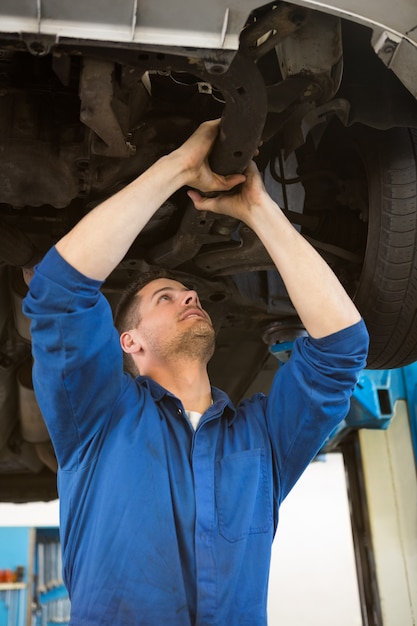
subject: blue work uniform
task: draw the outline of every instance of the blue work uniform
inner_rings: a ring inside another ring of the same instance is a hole
[[[296,341],[290,360],[277,372],[269,396],[258,394],[235,407],[225,393],[213,387],[213,404],[203,415],[195,432],[179,399],[147,377],[133,378],[123,372],[122,354],[108,302],[100,292],[101,283],[81,275],[52,248],[37,268],[24,303],[24,313],[32,319],[35,391],[57,454],[64,578],[71,600],[71,626],[263,626],[267,623],[266,610],[271,546],[278,521],[279,505],[338,423],[345,417],[358,374],[365,365],[368,337],[363,321],[322,339],[303,338]]]

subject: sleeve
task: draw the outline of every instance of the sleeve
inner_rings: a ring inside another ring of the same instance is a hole
[[[324,338],[316,339],[309,337],[300,339],[296,341],[289,361],[278,370],[269,395],[266,400],[266,416],[268,430],[274,453],[279,484],[278,502],[283,500],[307,466],[316,455],[334,429],[345,417],[349,409],[350,399],[360,373],[365,366],[369,339],[363,320],[356,324]]]
[[[118,335],[113,323],[110,306],[99,290],[102,283],[85,277],[66,262],[53,247],[47,254],[36,269],[23,305],[23,311],[31,320],[32,350],[34,359],[33,380],[36,397],[48,428],[61,469],[73,469],[85,461],[89,444],[109,416],[122,389],[124,380],[122,356]]]

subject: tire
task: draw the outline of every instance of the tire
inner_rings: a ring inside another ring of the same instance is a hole
[[[367,241],[364,262],[359,284],[354,300],[365,320],[371,337],[368,367],[375,369],[388,369],[404,366],[417,360],[417,171],[416,159],[417,131],[408,129],[397,128],[382,132],[361,128],[366,132],[356,133],[356,142],[366,171],[369,203],[369,220]]]
[[[367,324],[370,336],[370,348],[367,367],[374,369],[390,369],[404,366],[417,360],[417,161],[416,157],[417,139],[417,129],[397,128],[381,131],[357,124],[347,128],[337,122],[329,125],[321,140],[317,153],[319,163],[325,162],[327,169],[349,189],[343,200],[339,202],[337,196],[333,196],[333,211],[337,215],[339,233],[343,233],[344,247],[354,249],[353,239],[342,222],[342,210],[348,206],[352,221],[358,221],[358,207],[365,207],[362,218],[365,229],[360,255],[362,259],[361,265],[348,268],[348,275],[355,276],[354,286],[349,292]]]

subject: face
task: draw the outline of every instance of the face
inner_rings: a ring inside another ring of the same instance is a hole
[[[169,279],[162,278],[150,282],[139,291],[139,308],[140,320],[136,330],[144,349],[155,358],[173,360],[185,357],[208,361],[214,352],[214,330],[210,317],[202,308],[196,292],[188,289],[179,282]]]

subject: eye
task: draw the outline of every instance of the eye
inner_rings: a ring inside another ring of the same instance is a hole
[[[171,294],[165,293],[159,296],[157,301],[158,303],[162,301],[170,301],[172,298]]]

